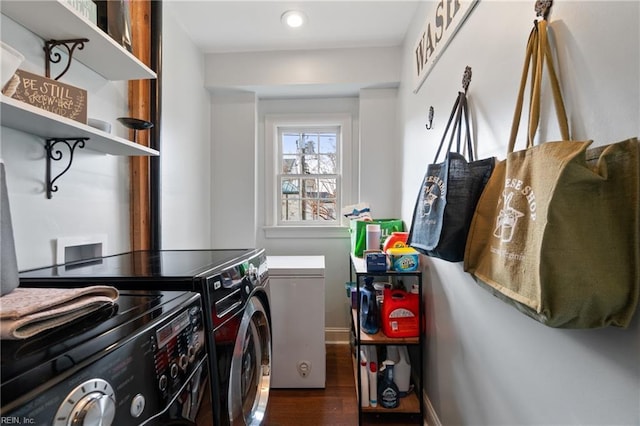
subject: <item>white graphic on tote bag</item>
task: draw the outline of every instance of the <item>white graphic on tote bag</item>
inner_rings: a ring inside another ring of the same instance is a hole
[[[425,186],[424,191],[423,204],[422,217],[429,216],[433,208],[435,200],[439,197],[444,198],[445,196],[446,190],[444,182],[436,176],[427,176],[427,183],[431,185]],[[432,192],[435,188],[439,188],[440,196]]]
[[[438,198],[437,195],[436,195],[431,192],[434,187],[435,186],[432,186],[427,189],[429,190],[425,192],[425,193],[423,201],[423,211],[422,215],[423,217],[428,216],[430,215],[433,205],[434,201]]]
[[[504,199],[504,206],[501,210],[496,221],[496,227],[493,234],[496,238],[500,238],[500,242],[509,242],[512,240],[517,223],[520,218],[526,215],[510,206],[514,193],[510,192]]]

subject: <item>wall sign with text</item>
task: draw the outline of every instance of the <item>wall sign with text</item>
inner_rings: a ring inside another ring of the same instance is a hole
[[[434,15],[427,17],[423,30],[415,44],[414,53],[415,68],[414,69],[414,93],[417,93],[429,73],[469,14],[475,6],[479,0],[471,0],[467,1],[459,0],[440,0],[437,4]]]
[[[12,97],[13,98],[44,110],[82,123],[87,125],[87,91],[83,89],[73,86],[42,76],[19,69],[15,72],[21,81]]]

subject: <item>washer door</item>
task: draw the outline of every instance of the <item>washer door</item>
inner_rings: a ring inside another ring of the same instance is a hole
[[[251,297],[247,303],[234,346],[233,358],[231,364],[228,394],[228,406],[230,422],[233,425],[260,425],[265,415],[269,393],[271,366],[271,333],[267,314],[263,304],[258,297]]]

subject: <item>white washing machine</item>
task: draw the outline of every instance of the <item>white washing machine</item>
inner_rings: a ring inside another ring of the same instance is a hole
[[[270,300],[272,320],[272,367],[271,388],[325,388],[326,374],[325,324],[325,267],[324,256],[266,256],[270,281]]]

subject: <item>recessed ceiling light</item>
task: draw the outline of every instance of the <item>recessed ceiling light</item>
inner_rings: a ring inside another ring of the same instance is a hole
[[[306,16],[302,12],[290,10],[282,14],[281,19],[282,23],[292,28],[297,28],[302,26],[306,21]]]

